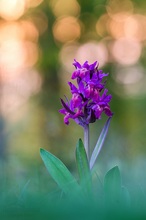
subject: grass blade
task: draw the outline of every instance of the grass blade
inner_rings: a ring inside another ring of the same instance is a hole
[[[91,156],[90,163],[90,169],[92,169],[99,154],[102,147],[107,134],[111,118],[112,117],[109,117],[104,126],[97,141],[96,145]]]

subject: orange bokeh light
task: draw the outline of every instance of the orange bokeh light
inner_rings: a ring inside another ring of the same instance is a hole
[[[111,34],[113,38],[118,39],[122,37],[132,38],[136,40],[141,41],[146,39],[146,16],[138,14],[125,14],[124,12],[111,16],[113,17],[109,19],[108,24],[108,30],[110,34]]]
[[[16,20],[22,16],[24,14],[26,5],[25,2],[26,4],[25,0],[0,0],[0,16],[6,20]]]
[[[14,22],[4,22],[4,21],[0,23],[0,46],[1,44],[0,56],[1,80],[5,81],[14,77],[18,74],[22,68],[24,68],[32,66],[37,62],[38,58],[38,50],[37,46],[38,32],[36,28],[32,23],[28,21]],[[33,40],[34,42],[31,41]]]
[[[111,45],[111,51],[114,58],[117,62],[123,65],[132,65],[136,63],[139,59],[141,54],[142,48],[141,43],[133,39],[129,38],[121,38],[117,40]]]
[[[127,37],[131,37],[136,39],[140,41],[146,40],[146,17],[145,15],[135,14],[134,14],[129,17],[128,18],[125,23],[124,28],[126,38]]]
[[[53,27],[53,34],[56,40],[63,43],[70,41],[71,41],[75,40],[79,38],[81,33],[81,28],[78,20],[74,17],[68,16],[69,17],[64,17],[57,20],[56,21]]]
[[[30,15],[30,20],[26,20],[22,19],[18,20],[24,13],[26,9],[26,0],[6,0],[8,1],[0,0],[0,16],[4,19],[0,21],[0,70],[1,92],[1,113],[4,117],[8,119],[11,114],[11,112],[15,111],[23,104],[27,101],[31,95],[36,93],[41,89],[42,79],[38,72],[35,70],[34,66],[38,60],[39,52],[38,46],[37,44],[40,32],[40,30],[38,30],[38,26],[42,26],[42,21],[36,26],[31,16]],[[44,31],[44,27],[40,29]]]
[[[80,12],[80,6],[76,0],[68,0],[70,1],[62,0],[58,0],[56,1],[52,1],[51,4],[52,10],[56,17],[58,17],[66,15],[74,16],[78,16]]]
[[[39,36],[39,32],[38,30],[32,21],[26,20],[21,20],[19,23],[19,28],[21,29],[21,33],[23,32],[24,41],[25,40],[30,40],[36,42],[38,41]]]
[[[109,32],[112,36],[113,37],[116,39],[118,39],[125,36],[125,32],[124,28],[125,23],[130,15],[128,15],[124,13],[119,13],[114,16],[113,14],[112,18],[110,18],[108,25],[108,30]]]
[[[95,61],[96,59],[99,63],[100,68],[101,67],[105,65],[108,61],[108,53],[105,45],[102,41],[97,43],[98,42],[90,41],[84,44],[79,47],[76,53],[76,59],[80,61],[79,62],[83,63],[83,61],[84,63],[86,59],[87,60],[91,63]]]

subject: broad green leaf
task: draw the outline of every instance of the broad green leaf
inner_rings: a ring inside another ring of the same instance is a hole
[[[89,165],[85,149],[83,143],[81,139],[79,139],[79,140],[76,147],[76,159],[79,175],[81,185],[87,189],[89,191],[91,191],[91,177],[90,172]]]
[[[104,183],[104,189],[105,199],[106,203],[113,204],[118,204],[120,202],[121,190],[121,177],[120,172],[118,166],[116,166],[114,167],[108,171],[106,175],[105,174]]]
[[[104,126],[101,132],[96,144],[92,154],[91,156],[90,163],[90,169],[92,169],[92,167],[93,167],[96,160],[99,154],[102,147],[107,134],[111,118],[112,117],[109,117]]]
[[[76,180],[72,175],[65,165],[56,157],[54,155],[43,149],[40,149],[40,154],[43,161],[48,171],[52,177],[59,186],[64,192],[68,194],[72,194],[76,192],[74,191],[78,192],[79,188],[79,186]]]

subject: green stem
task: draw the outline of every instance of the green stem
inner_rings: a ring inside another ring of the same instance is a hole
[[[87,126],[84,126],[84,145],[86,152],[88,160],[89,160],[90,151],[89,146],[89,125],[85,125]]]

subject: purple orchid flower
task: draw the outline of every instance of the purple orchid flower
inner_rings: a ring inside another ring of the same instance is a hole
[[[102,113],[105,113],[110,118],[113,114],[110,109],[109,102],[110,102],[112,97],[111,95],[107,95],[108,90],[106,89],[105,88],[105,82],[102,82],[104,77],[106,77],[108,74],[103,73],[103,71],[98,69],[98,65],[97,61],[92,64],[88,64],[88,60],[82,65],[78,62],[75,59],[73,65],[75,66],[76,70],[73,72],[72,77],[73,81],[75,78],[77,82],[77,86],[70,82],[68,82],[72,95],[72,97],[70,101],[66,100],[66,103],[62,98],[61,101],[63,107],[59,112],[65,115],[64,118],[64,123],[68,125],[69,123],[69,119],[73,119],[76,123],[84,127],[84,128],[90,123],[92,123],[101,118]]]

